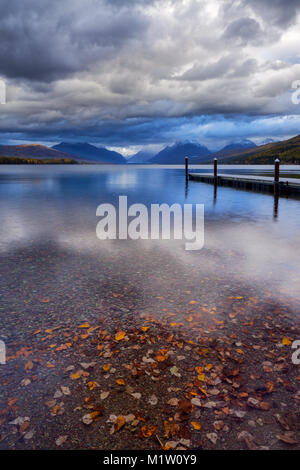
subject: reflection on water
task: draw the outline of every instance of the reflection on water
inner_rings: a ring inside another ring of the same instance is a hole
[[[290,296],[295,306],[298,300],[300,239],[300,202],[292,199],[275,197],[271,195],[245,191],[197,182],[185,182],[184,168],[87,166],[47,166],[43,167],[15,166],[2,166],[0,181],[0,253],[4,260],[13,253],[18,253],[19,281],[13,278],[13,282],[20,282],[25,271],[26,257],[33,257],[31,282],[34,290],[39,291],[40,274],[35,255],[40,260],[49,249],[68,254],[71,258],[66,265],[61,265],[60,255],[55,262],[47,287],[57,293],[60,285],[68,286],[75,270],[87,297],[93,290],[85,288],[93,278],[109,271],[111,279],[122,279],[129,284],[143,278],[143,283],[140,287],[145,310],[155,306],[154,296],[148,293],[163,288],[174,291],[174,297],[185,287],[194,286],[195,296],[199,285],[207,278],[220,279],[217,292],[207,281],[205,294],[214,302],[219,295],[243,281],[254,291],[261,282],[267,282],[273,297],[279,300],[284,293]],[[205,248],[199,252],[185,252],[183,241],[101,241],[96,238],[96,207],[106,201],[117,205],[119,195],[128,195],[128,204],[142,203],[148,206],[153,203],[196,203],[205,205]],[[88,270],[89,263],[93,263],[93,270]],[[77,296],[81,291],[77,285]]]

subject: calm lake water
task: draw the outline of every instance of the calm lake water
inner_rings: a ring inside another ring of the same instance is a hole
[[[183,308],[183,292],[191,292],[192,297],[211,307],[222,309],[222,302],[226,296],[241,294],[270,298],[280,306],[284,304],[296,316],[299,307],[300,255],[300,201],[290,198],[279,198],[278,207],[274,206],[273,195],[219,187],[215,196],[213,186],[195,181],[185,185],[184,169],[176,167],[112,166],[1,166],[0,170],[0,201],[1,311],[30,312],[29,326],[33,328],[35,320],[32,310],[38,315],[37,298],[48,297],[52,299],[53,321],[62,308],[81,319],[91,319],[100,308],[109,309],[115,305],[110,299],[111,293],[122,291],[125,296],[119,306],[133,314],[152,311],[158,313],[162,311],[161,296],[167,309],[171,303],[179,318]],[[205,247],[199,251],[185,251],[183,240],[136,241],[128,240],[101,241],[96,238],[96,207],[103,202],[118,204],[119,195],[128,195],[128,204],[141,203],[148,205],[152,203],[196,203],[205,205]],[[246,172],[261,173],[263,167],[253,167]],[[241,172],[245,169],[227,167],[226,172]],[[288,167],[289,172],[300,174],[300,167]],[[18,329],[15,320],[11,322],[11,332]],[[273,167],[264,167],[264,171],[271,172]],[[50,315],[43,322],[51,322]]]

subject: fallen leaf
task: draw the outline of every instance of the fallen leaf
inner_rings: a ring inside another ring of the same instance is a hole
[[[124,379],[120,378],[116,380],[116,383],[119,385],[125,386],[125,382]]]
[[[176,398],[171,398],[167,403],[172,406],[178,406],[178,399]]]
[[[34,366],[32,361],[30,360],[25,364],[24,369],[27,370],[31,370],[33,367]]]
[[[290,346],[292,343],[288,337],[283,337],[282,342],[283,346],[284,345]]]
[[[195,430],[200,430],[202,427],[201,423],[200,423],[197,421],[192,421],[191,424]]]
[[[70,375],[71,380],[76,380],[80,378],[81,376],[82,375],[78,372],[71,374]]]
[[[97,387],[97,382],[93,381],[89,381],[87,384],[89,388],[89,390],[92,390]]]
[[[124,339],[126,334],[124,331],[118,331],[115,336],[115,340],[119,341]]]
[[[149,399],[149,403],[154,406],[155,405],[158,403],[158,397],[157,399],[156,395],[153,394]]]
[[[115,432],[119,431],[125,424],[126,422],[126,418],[123,416],[118,416],[115,421]]]
[[[20,433],[24,433],[29,426],[30,425],[29,421],[25,421],[27,422],[23,422],[20,426]]]
[[[104,400],[109,396],[110,392],[108,391],[104,392],[101,392],[100,396],[101,400]]]
[[[180,374],[178,369],[177,366],[174,366],[170,368],[170,370],[171,374],[177,377],[181,377],[181,374]]]
[[[277,438],[282,441],[288,444],[293,445],[297,444],[297,442],[294,438],[294,437],[293,433],[284,433],[286,434],[277,435]]]
[[[166,420],[164,421],[165,437],[167,437],[167,438],[175,436],[178,433],[179,429],[179,425],[173,421],[168,421]]]
[[[216,443],[218,439],[218,435],[215,433],[207,433],[206,436],[213,444],[217,444]]]
[[[146,425],[141,428],[141,433],[142,437],[148,438],[151,437],[156,430],[158,426]]]
[[[60,436],[60,437],[55,440],[57,441],[55,441],[57,446],[60,446],[64,444],[68,438],[68,436]]]

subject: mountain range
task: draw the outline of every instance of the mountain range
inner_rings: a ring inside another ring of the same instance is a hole
[[[73,156],[71,156],[67,153],[53,149],[49,147],[43,145],[35,144],[27,144],[23,145],[0,145],[0,157],[12,157],[30,159],[53,159],[57,160],[62,159],[73,159]]]
[[[148,163],[155,155],[155,153],[151,151],[147,150],[142,150],[140,151],[128,158],[127,163],[140,163],[138,164],[144,163]]]
[[[63,142],[59,144],[52,147],[54,149],[58,151],[66,153],[70,155],[84,159],[88,161],[100,163],[104,163],[125,164],[126,160],[120,153],[106,149],[105,147],[97,147],[88,143],[67,143]]]
[[[214,158],[217,157],[220,163],[233,164],[273,164],[275,159],[278,158],[282,163],[289,164],[300,164],[300,135],[297,136],[280,142],[273,142],[252,148],[234,150],[228,153],[218,154],[220,155],[214,154]],[[211,163],[210,159],[207,163]]]
[[[220,163],[237,164],[272,164],[275,158],[279,158],[282,163],[293,164],[300,164],[300,135],[290,139],[278,142],[271,142],[258,146],[250,140],[246,139],[239,142],[230,143],[217,152],[213,152],[203,145],[190,141],[177,142],[173,145],[165,147],[155,155],[146,149],[140,151],[128,159],[124,158],[121,154],[103,147],[97,147],[88,143],[67,143],[63,142],[52,147],[53,148],[38,144],[14,145],[0,145],[0,163],[6,163],[12,159],[28,160],[27,163],[36,163],[35,160],[45,160],[46,162],[75,163],[122,164],[130,163],[141,164],[183,164],[186,156],[188,156],[191,164],[211,164],[216,157]]]
[[[206,147],[198,143],[188,142],[178,142],[171,146],[167,146],[156,155],[150,159],[149,163],[164,164],[184,164],[185,158],[187,156],[192,157],[198,157],[207,159],[212,152]]]

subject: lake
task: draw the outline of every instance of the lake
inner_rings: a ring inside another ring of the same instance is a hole
[[[294,199],[279,198],[278,207],[274,207],[273,195],[219,187],[216,196],[212,185],[191,181],[186,187],[183,168],[130,166],[2,166],[0,180],[0,251],[3,262],[1,270],[4,271],[2,298],[4,305],[23,304],[24,287],[30,282],[32,296],[54,296],[58,303],[75,302],[82,318],[88,318],[100,296],[96,286],[108,296],[110,291],[134,289],[140,310],[155,309],[158,292],[165,292],[177,299],[179,306],[181,291],[194,289],[194,298],[202,295],[204,283],[206,301],[211,306],[228,294],[244,289],[256,290],[269,289],[276,303],[283,294],[297,301],[300,273],[300,202]],[[119,195],[127,195],[129,204],[142,203],[148,206],[153,203],[205,204],[205,247],[200,251],[186,252],[182,240],[99,240],[96,236],[96,208],[100,203],[114,203],[117,207]],[[251,167],[251,174],[263,171],[271,171],[271,167]],[[246,168],[230,167],[226,171],[244,172]],[[299,167],[292,167],[295,173],[300,173]],[[14,265],[14,255],[18,261]]]
[[[274,420],[274,411],[297,413],[299,397],[296,393],[298,371],[291,361],[292,341],[299,339],[300,282],[300,200],[282,197],[277,202],[272,195],[220,187],[215,191],[212,185],[192,181],[186,186],[183,167],[105,166],[0,166],[0,339],[6,350],[7,362],[0,367],[2,435],[0,449],[54,449],[62,439],[67,449],[160,449],[170,425],[185,448],[199,448],[199,427],[204,429],[204,448],[211,448],[211,431],[215,429],[215,406],[222,421],[217,422],[228,430],[226,441],[219,439],[213,448],[245,448],[238,436],[242,414],[260,420],[260,425],[250,429],[260,444],[268,447],[270,441],[268,423],[272,422],[272,448],[285,448],[276,437],[281,431]],[[202,250],[186,251],[184,240],[99,240],[96,236],[98,204],[111,203],[118,206],[119,195],[128,196],[128,204],[141,203],[148,207],[155,203],[204,204],[205,241]],[[127,423],[117,434],[111,427],[111,415],[120,416],[138,417],[131,432]],[[19,438],[19,428],[9,423],[18,416],[28,416],[24,438]],[[271,167],[246,168],[252,174],[272,171]],[[225,171],[241,173],[246,169],[234,167]],[[300,168],[289,168],[289,173],[300,174]],[[232,420],[233,410],[240,410],[236,421]],[[148,438],[156,429],[160,439]],[[95,423],[87,413],[94,410]],[[258,400],[265,399],[262,412]],[[194,407],[186,400],[193,397]]]
[[[277,299],[280,289],[294,293],[299,278],[300,218],[300,201],[281,197],[275,208],[273,195],[219,187],[215,196],[213,185],[191,181],[186,187],[183,168],[178,167],[110,166],[53,166],[1,166],[0,183],[0,252],[3,257],[17,253],[21,257],[17,271],[9,268],[4,282],[17,285],[26,276],[22,266],[29,252],[35,257],[31,274],[31,287],[38,292],[43,289],[39,271],[44,255],[49,262],[47,252],[48,248],[55,257],[51,259],[52,273],[48,272],[47,289],[58,293],[65,290],[67,296],[73,272],[68,272],[68,264],[61,266],[62,260],[58,254],[62,252],[71,257],[72,265],[82,261],[86,257],[94,263],[99,259],[99,266],[90,273],[83,268],[77,273],[84,283],[91,282],[90,275],[95,279],[97,270],[103,276],[103,262],[108,263],[116,283],[124,289],[133,285],[137,288],[134,278],[138,276],[141,300],[147,291],[155,286],[160,289],[160,276],[167,282],[167,289],[172,289],[175,294],[183,281],[187,287],[195,283],[195,269],[198,277],[225,275],[224,289],[232,290],[234,280],[243,278],[249,287],[254,289],[260,278],[274,290],[272,294]],[[117,207],[119,195],[127,195],[129,204],[142,203],[148,206],[154,203],[205,204],[205,247],[198,252],[185,252],[183,241],[173,240],[108,240],[100,241],[96,236],[96,208],[101,203],[114,203]],[[250,168],[231,166],[224,171],[240,173],[247,172],[253,174],[272,171],[272,167],[258,166]],[[94,293],[85,286],[84,295],[93,305]],[[289,173],[300,174],[300,167],[288,167]],[[173,266],[181,273],[177,279],[173,279]],[[208,286],[206,292],[213,299],[215,291]],[[83,285],[77,287],[76,295],[80,296]],[[202,171],[209,171],[208,167],[199,167]],[[121,272],[125,263],[126,271]],[[149,307],[146,300],[144,308]],[[235,263],[232,267],[231,256]],[[59,281],[63,275],[63,284]],[[161,259],[168,260],[162,264]]]

